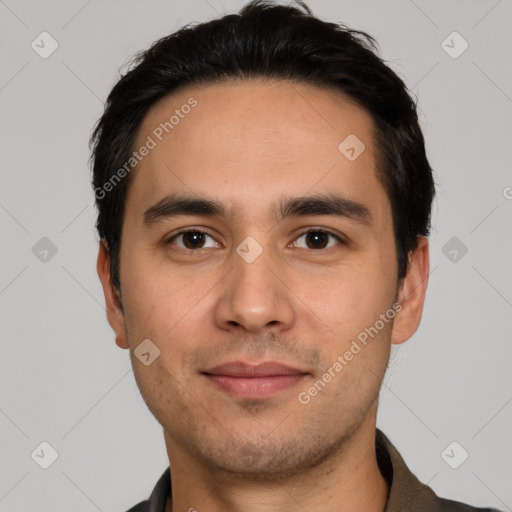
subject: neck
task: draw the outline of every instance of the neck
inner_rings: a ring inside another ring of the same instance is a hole
[[[225,512],[286,512],[301,509],[310,512],[345,512],[356,510],[364,510],[368,512],[384,512],[388,495],[388,484],[379,469],[375,449],[375,418],[367,425],[362,425],[360,429],[351,436],[326,460],[313,469],[303,473],[269,482],[252,481],[205,466],[192,455],[175,443],[168,433],[164,432],[171,469],[172,499],[168,501],[166,512],[182,510],[192,511]]]

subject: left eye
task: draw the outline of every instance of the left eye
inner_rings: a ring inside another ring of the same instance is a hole
[[[329,246],[329,236],[337,242],[342,242],[341,238],[327,231],[319,230],[311,230],[306,232],[299,236],[293,244],[294,247],[309,249],[323,249],[328,248],[337,244],[332,242]],[[301,245],[298,241],[304,238],[305,245]]]

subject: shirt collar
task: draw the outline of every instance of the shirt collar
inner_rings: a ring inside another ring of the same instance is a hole
[[[388,482],[389,488],[388,500],[384,512],[393,512],[423,510],[437,510],[439,503],[439,499],[431,488],[420,482],[414,474],[410,471],[405,462],[397,450],[383,432],[378,429],[376,431],[376,447],[377,459],[381,472]]]

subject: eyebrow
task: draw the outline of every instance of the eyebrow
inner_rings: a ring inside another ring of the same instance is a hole
[[[347,219],[368,227],[372,225],[372,218],[369,208],[361,203],[336,194],[318,195],[284,199],[274,208],[273,216],[277,222],[286,218],[304,216],[334,216]],[[143,226],[148,227],[170,218],[182,215],[194,215],[227,218],[233,215],[231,210],[218,201],[204,197],[195,197],[172,194],[164,197],[144,212],[143,217]]]

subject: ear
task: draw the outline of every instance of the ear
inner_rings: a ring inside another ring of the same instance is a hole
[[[97,272],[103,288],[105,300],[107,317],[109,323],[116,335],[116,344],[121,348],[127,349],[129,346],[127,342],[124,313],[120,297],[111,280],[110,269],[110,258],[106,240],[101,240],[99,244],[99,251],[97,261]]]
[[[409,256],[409,269],[401,284],[398,295],[398,302],[402,308],[398,310],[394,320],[391,340],[393,344],[399,344],[405,342],[415,333],[419,326],[422,315],[429,274],[429,244],[426,237],[419,237],[416,249],[412,251]]]

